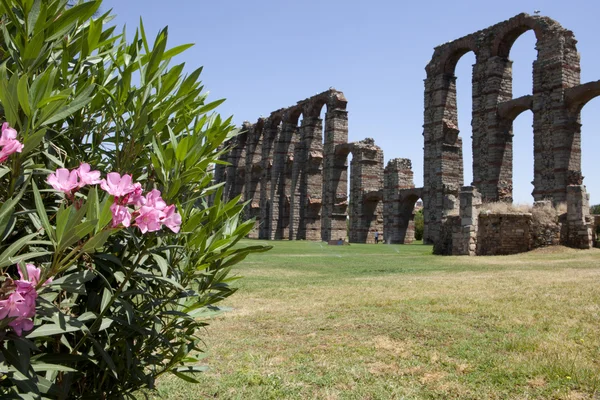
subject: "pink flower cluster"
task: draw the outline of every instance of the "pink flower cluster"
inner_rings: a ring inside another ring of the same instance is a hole
[[[32,264],[26,264],[28,279],[27,281],[19,268],[19,275],[21,279],[13,281],[8,280],[14,284],[14,290],[6,299],[0,300],[0,320],[7,318],[16,318],[9,323],[9,325],[19,337],[23,331],[30,331],[33,327],[33,323],[32,319],[35,315],[36,300],[38,296],[36,288],[40,278],[40,270]],[[44,285],[52,281],[49,278]]]
[[[86,163],[82,163],[79,168],[70,171],[65,168],[60,168],[56,170],[56,172],[49,175],[46,181],[56,190],[64,192],[69,198],[73,197],[74,193],[84,186],[97,184],[101,182],[99,171],[90,171],[90,165]]]
[[[16,139],[17,135],[17,131],[9,126],[10,125],[6,122],[3,123],[1,128],[0,145],[0,163],[5,162],[11,154],[22,151],[24,145]]]
[[[126,174],[122,176],[115,172],[107,173],[107,178],[102,180],[100,184],[101,188],[110,194],[114,196],[114,202],[110,209],[113,215],[112,224],[113,227],[120,225],[127,227],[131,225],[132,219],[134,219],[134,225],[138,227],[142,233],[158,231],[165,225],[175,233],[179,232],[182,220],[180,215],[176,211],[175,205],[167,205],[161,196],[161,192],[155,189],[152,190],[144,196],[140,182],[132,183],[132,176]],[[127,205],[131,205],[135,207],[135,211],[131,213]]]
[[[61,168],[48,176],[47,182],[55,189],[63,192],[72,200],[74,193],[82,187],[86,185],[100,184],[101,188],[114,197],[114,202],[110,207],[112,214],[112,227],[120,226],[129,227],[132,223],[140,229],[142,233],[158,231],[164,225],[176,233],[180,231],[181,217],[176,211],[175,205],[168,205],[161,197],[160,191],[154,189],[144,196],[141,184],[132,182],[132,176],[126,174],[122,176],[115,172],[108,173],[106,179],[100,179],[100,171],[91,171],[89,164],[81,164],[79,168],[72,170]],[[128,206],[134,207],[133,214]]]

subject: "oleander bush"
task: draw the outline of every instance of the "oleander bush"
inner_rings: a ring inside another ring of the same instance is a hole
[[[99,13],[100,0],[71,4],[66,0],[1,0],[0,87],[0,117],[3,124],[0,140],[0,395],[4,398],[131,398],[140,388],[153,388],[157,377],[169,373],[194,383],[194,373],[202,371],[203,333],[207,318],[223,310],[217,304],[233,293],[231,268],[251,252],[267,250],[262,246],[245,247],[236,243],[252,229],[253,221],[242,222],[240,201],[221,202],[222,188],[212,182],[211,170],[224,150],[220,144],[237,133],[232,124],[212,111],[223,101],[208,102],[199,79],[201,67],[185,75],[184,64],[169,66],[170,60],[191,45],[167,48],[168,29],[163,29],[151,43],[141,23],[131,41],[110,25],[111,15]]]

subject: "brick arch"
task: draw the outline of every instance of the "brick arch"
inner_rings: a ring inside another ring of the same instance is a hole
[[[568,89],[565,94],[565,102],[570,111],[574,115],[578,115],[584,106],[593,99],[600,96],[600,80],[591,82]]]
[[[462,47],[463,43],[461,43],[461,47],[456,48],[449,51],[443,62],[443,69],[444,73],[450,75],[454,75],[455,73],[456,66],[461,58],[465,55],[470,52],[474,53],[477,60],[479,49],[475,47]]]
[[[560,24],[550,18],[546,17],[533,16],[523,13],[512,18],[503,23],[498,24],[494,37],[491,55],[508,59],[512,47],[516,40],[523,34],[528,31],[533,30],[538,42],[543,39],[549,37],[558,37],[563,34],[564,30]]]
[[[303,115],[303,109],[300,105],[296,105],[285,109],[282,113],[282,121],[285,123],[298,124],[301,115],[302,117]]]
[[[502,120],[511,122],[515,120],[521,113],[527,110],[533,110],[533,97],[530,95],[528,95],[509,101],[502,103],[498,105],[498,115]]]

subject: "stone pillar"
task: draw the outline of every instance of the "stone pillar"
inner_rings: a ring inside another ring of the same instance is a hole
[[[350,242],[359,243],[374,243],[374,233],[376,229],[381,235],[383,231],[383,151],[375,145],[373,139],[369,138],[353,144],[351,170],[351,185],[350,192],[351,200],[350,231],[349,236]]]
[[[476,188],[472,186],[465,186],[461,188],[460,197],[460,230],[453,232],[452,243],[452,255],[467,255],[472,256],[476,255],[477,247],[477,237],[479,210],[482,203],[482,197],[478,192]]]
[[[292,137],[293,146],[291,159],[286,168],[286,173],[291,170],[290,207],[289,230],[289,240],[305,239],[305,231],[302,222],[304,220],[306,201],[306,156],[307,158],[306,144],[303,139],[303,127],[294,127],[298,133]]]
[[[346,230],[347,208],[347,175],[348,169],[347,156],[336,155],[336,146],[348,143],[348,112],[344,109],[335,108],[327,111],[325,121],[325,128],[323,188],[322,227],[322,240],[326,241],[346,238],[347,234]],[[345,101],[342,105],[345,109]]]
[[[505,101],[512,99],[512,61],[502,57],[494,56],[484,61],[480,60],[473,68],[473,177],[473,184],[485,201],[505,201],[512,202],[513,187],[512,172],[513,155],[512,146],[512,121],[502,121],[498,114],[498,104]]]
[[[273,166],[271,176],[272,209],[271,214],[271,228],[270,239],[289,239],[289,233],[290,209],[292,168],[293,156],[293,147],[292,138],[297,130],[296,124],[284,121],[278,134],[275,145]]]
[[[410,200],[416,201],[416,199],[408,199],[409,195],[403,196],[402,194],[408,192],[412,193],[414,198],[414,191],[404,189],[414,189],[414,184],[412,167],[410,159],[397,158],[389,161],[384,171],[384,229],[384,236],[386,243],[411,243],[414,239],[414,202],[411,209]]]
[[[273,220],[273,213],[278,214],[279,203],[273,203],[274,197],[274,191],[275,187],[272,182],[275,146],[275,142],[279,136],[281,128],[279,121],[269,119],[265,125],[264,130],[261,153],[262,173],[260,187],[260,214],[261,224],[259,230],[259,238],[264,239],[271,239],[272,231],[276,230],[277,220]]]
[[[580,80],[579,58],[575,45],[576,41],[572,33],[561,28],[555,32],[547,32],[537,41],[538,58],[534,63],[533,99],[534,119],[534,163],[535,167],[534,184],[534,200],[552,199],[555,205],[566,200],[569,180],[573,183],[581,183],[578,179],[572,180],[573,172],[580,174],[580,135],[578,125],[572,122],[579,120],[579,115],[570,116],[564,104],[565,89],[579,84]]]
[[[245,200],[250,202],[246,209],[246,219],[256,218],[255,226],[248,236],[251,238],[258,238],[261,224],[261,215],[260,211],[261,197],[261,186],[263,171],[263,166],[261,161],[262,155],[262,141],[264,120],[260,119],[258,123],[254,124],[250,130],[248,135],[247,144],[245,172]]]
[[[585,249],[590,249],[593,245],[593,224],[589,208],[589,196],[584,185],[569,185],[567,188],[567,213],[568,235],[566,244],[571,247]]]
[[[456,77],[443,72],[435,74],[428,69],[428,77],[425,82],[424,143],[424,186],[423,191],[425,231],[424,236],[424,243],[435,243],[441,235],[441,225],[447,216],[458,212],[458,192],[463,183],[463,170],[462,143],[457,125],[456,98]]]
[[[323,150],[322,127],[322,120],[318,117],[310,117],[306,116],[302,122],[303,141],[306,149],[306,170],[303,188],[305,190],[304,197],[304,212],[303,217],[300,222],[300,234],[304,239],[316,241],[321,240],[321,212],[323,197]]]

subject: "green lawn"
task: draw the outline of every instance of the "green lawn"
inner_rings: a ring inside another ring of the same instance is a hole
[[[431,247],[420,245],[366,245],[334,246],[311,242],[272,242],[274,250],[251,256],[237,267],[239,291],[225,302],[234,310],[212,321],[206,333],[206,343],[211,352],[205,360],[211,370],[199,377],[201,384],[195,385],[170,377],[163,378],[158,384],[158,395],[169,399],[217,398],[222,399],[502,399],[598,399],[600,391],[600,250],[583,251],[561,248],[551,248],[520,255],[499,257],[443,257],[431,255]]]

